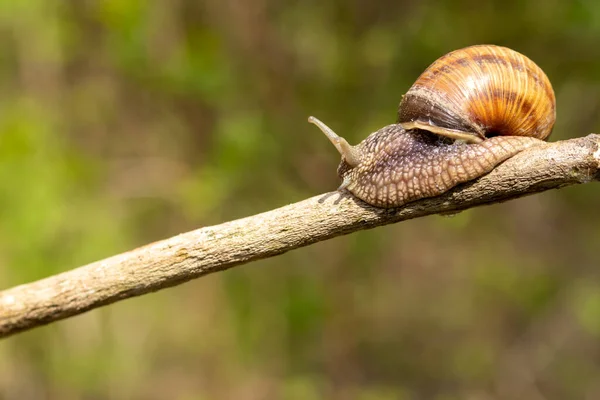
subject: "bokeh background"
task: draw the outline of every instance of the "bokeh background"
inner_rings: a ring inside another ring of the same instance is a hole
[[[472,44],[491,43],[509,46],[529,56],[546,71],[555,87],[559,118],[551,140],[560,140],[600,131],[600,2],[589,0],[473,1],[267,0],[1,0],[0,13],[0,289],[28,282],[192,229],[258,213],[337,188],[338,154],[306,117],[315,114],[355,144],[380,127],[393,122],[398,100],[424,68],[443,53]],[[542,194],[449,217],[433,216],[345,236],[139,298],[128,300],[0,341],[0,399],[374,399],[600,399],[600,185],[590,184]]]

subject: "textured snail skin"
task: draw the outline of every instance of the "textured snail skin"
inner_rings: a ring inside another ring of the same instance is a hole
[[[550,135],[556,118],[555,103],[555,95],[550,82],[543,70],[527,57],[509,48],[491,45],[476,45],[451,52],[438,59],[422,73],[400,102],[398,112],[398,120],[405,128],[414,127],[434,131],[439,134],[462,132],[475,137],[473,141],[481,141],[487,137],[500,135],[519,136],[529,136],[545,139]]]
[[[424,131],[406,131],[398,123],[384,127],[369,136],[355,147],[363,156],[359,165],[352,169],[343,159],[338,168],[338,174],[346,184],[345,188],[358,198],[376,207],[393,208],[418,199],[440,195],[458,184],[472,180],[489,172],[498,164],[525,149],[544,142],[538,139],[524,136],[516,137],[496,136],[477,144],[451,143],[446,139]]]

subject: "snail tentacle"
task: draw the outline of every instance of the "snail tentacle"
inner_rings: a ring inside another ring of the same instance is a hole
[[[360,153],[352,146],[342,137],[338,136],[334,131],[321,121],[315,117],[311,116],[308,118],[308,122],[313,124],[317,126],[328,138],[345,160],[350,166],[354,167],[358,166],[361,160]]]

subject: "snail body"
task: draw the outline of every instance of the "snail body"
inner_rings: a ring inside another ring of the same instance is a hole
[[[330,139],[342,156],[337,175],[343,180],[340,189],[346,189],[360,199],[374,206],[388,208],[397,207],[418,199],[440,195],[458,184],[475,179],[491,171],[495,166],[519,152],[548,138],[552,131],[556,115],[554,93],[548,77],[533,61],[518,52],[504,47],[489,45],[477,45],[454,51],[438,59],[426,69],[403,97],[399,105],[397,123],[383,127],[355,146],[351,146],[318,119],[310,116],[309,121],[317,125]]]

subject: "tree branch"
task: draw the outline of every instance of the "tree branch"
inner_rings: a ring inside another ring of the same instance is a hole
[[[433,214],[452,213],[482,205],[496,203],[563,186],[600,180],[600,135],[591,134],[586,137],[541,145],[518,154],[500,165],[489,174],[475,181],[462,185],[439,197],[417,201],[398,209],[390,210],[373,208],[345,193],[334,192],[318,196],[257,215],[189,232],[47,278],[0,292],[0,338],[78,314],[113,302],[170,287],[210,273],[223,270],[252,261],[273,256],[320,241],[360,230]]]

